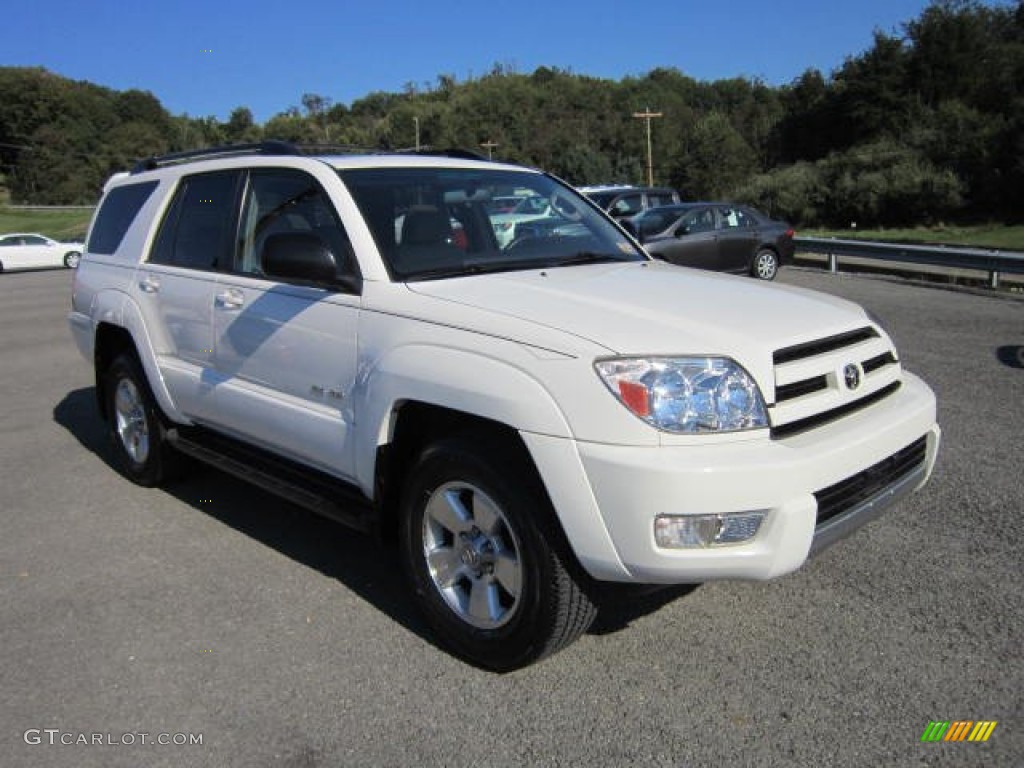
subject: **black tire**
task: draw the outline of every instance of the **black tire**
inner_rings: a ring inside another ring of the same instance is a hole
[[[750,270],[752,275],[760,279],[769,281],[774,280],[778,273],[779,267],[779,259],[777,254],[769,248],[762,248],[757,251],[753,260]]]
[[[597,608],[584,588],[586,577],[570,554],[545,493],[527,463],[513,451],[496,449],[495,442],[465,437],[439,441],[425,450],[413,469],[403,493],[400,543],[403,565],[420,609],[442,643],[464,659],[487,669],[502,672],[519,668],[553,653],[574,641],[593,623]]]
[[[133,355],[126,354],[117,357],[109,367],[104,378],[109,431],[112,439],[119,466],[124,475],[138,485],[152,487],[172,478],[180,467],[180,456],[166,440],[166,430],[161,413],[137,358]]]
[[[81,253],[74,251],[72,251],[65,254],[63,258],[64,267],[70,269],[77,268],[80,261]]]

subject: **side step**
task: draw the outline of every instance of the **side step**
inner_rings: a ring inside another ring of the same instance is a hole
[[[173,428],[168,431],[166,437],[169,443],[180,452],[224,471],[318,514],[364,532],[371,532],[375,514],[372,502],[355,486],[255,447],[206,429],[198,428]]]

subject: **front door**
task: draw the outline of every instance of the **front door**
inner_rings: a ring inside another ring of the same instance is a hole
[[[349,435],[353,420],[351,395],[355,379],[360,297],[334,288],[284,282],[263,274],[260,255],[268,235],[299,231],[319,235],[335,254],[342,272],[356,269],[347,237],[326,193],[311,175],[290,169],[260,169],[251,171],[243,200],[239,244],[233,271],[222,275],[213,305],[217,408],[215,427],[350,480],[353,475]]]
[[[718,251],[718,234],[716,230],[714,211],[711,207],[694,208],[681,218],[670,236],[649,249],[664,257],[669,262],[683,266],[705,269],[717,269]]]

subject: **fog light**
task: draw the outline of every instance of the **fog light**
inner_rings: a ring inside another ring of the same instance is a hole
[[[705,548],[746,542],[756,535],[767,512],[749,512],[706,515],[660,515],[655,518],[654,527],[657,546],[665,548]]]

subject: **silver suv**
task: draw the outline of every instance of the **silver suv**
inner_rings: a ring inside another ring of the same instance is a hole
[[[827,296],[704,273],[654,261],[602,211],[571,188],[536,170],[453,155],[304,155],[288,145],[272,143],[152,159],[109,180],[74,281],[70,325],[81,352],[94,368],[97,399],[125,475],[145,487],[160,484],[181,469],[181,456],[197,458],[345,524],[397,540],[412,596],[442,641],[462,657],[496,671],[517,668],[561,648],[589,628],[606,584],[667,585],[720,578],[767,579],[792,571],[809,557],[926,482],[934,464],[940,436],[931,389],[904,368],[886,331],[858,306]],[[502,239],[491,201],[515,193],[547,200],[545,224]]]

